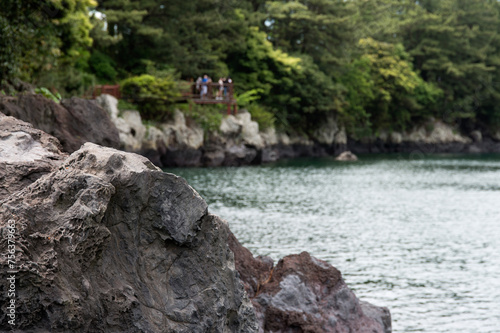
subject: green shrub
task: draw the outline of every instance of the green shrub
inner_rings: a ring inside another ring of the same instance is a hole
[[[250,113],[253,121],[255,121],[259,124],[259,128],[260,130],[264,130],[268,128],[274,127],[275,119],[275,118],[274,114],[268,111],[262,106],[258,104],[254,103],[253,103],[248,106],[248,110]]]
[[[182,110],[188,119],[190,119],[202,127],[205,133],[212,132],[218,132],[221,124],[226,107],[225,105],[200,105],[191,103],[189,108]]]
[[[173,104],[180,95],[177,83],[170,77],[164,77],[160,78],[145,74],[140,76],[132,77],[121,82],[121,91],[124,98],[137,105],[142,117],[148,120],[163,120],[169,116],[172,112],[172,108]]]

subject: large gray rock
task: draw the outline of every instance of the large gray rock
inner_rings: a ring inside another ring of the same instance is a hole
[[[358,159],[356,155],[349,151],[345,151],[343,152],[335,158],[338,161],[357,161]]]
[[[166,139],[167,146],[172,146],[176,149],[181,148],[193,149],[196,150],[202,147],[204,143],[204,132],[202,128],[194,123],[192,126],[187,126],[184,114],[180,110],[175,110],[173,122],[165,123],[161,125],[163,131]]]
[[[96,103],[102,107],[103,109],[107,111],[110,116],[111,120],[118,118],[119,111],[118,106],[118,101],[114,96],[107,94],[102,94],[96,98]]]
[[[50,100],[40,95],[31,95],[29,94],[16,97],[5,97],[0,99],[0,112],[30,123],[36,128],[56,137],[61,143],[65,151],[72,152],[80,148],[83,143],[91,142],[106,146],[117,148],[119,147],[119,138],[117,129],[111,121],[109,115],[100,107],[92,101],[87,100],[74,97],[70,99],[63,100],[61,104],[57,104]]]
[[[66,156],[61,153],[62,147],[57,139],[35,128],[30,124],[17,119],[13,117],[8,117],[0,112],[0,200],[17,191],[21,190],[35,181],[43,175],[51,172],[60,165],[62,161]]]
[[[126,151],[133,152],[139,152],[146,148],[142,146],[146,140],[146,134],[147,130],[143,123],[139,112],[135,110],[127,110],[120,113],[118,106],[118,100],[113,96],[106,94],[102,94],[96,98],[95,102],[103,108],[110,116],[111,120],[118,130],[120,142],[120,148]]]
[[[243,124],[239,119],[232,115],[228,115],[222,119],[219,129],[222,135],[229,136],[236,136],[240,134],[243,126]]]
[[[324,332],[388,333],[392,332],[389,309],[377,307],[367,303],[362,303],[346,285],[337,269],[323,261],[310,256],[306,251],[298,255],[291,255],[281,259],[274,269],[268,281],[259,288],[257,295],[253,300],[260,323],[260,332],[289,332],[295,329],[301,332],[319,333]]]
[[[0,209],[0,229],[4,235],[7,221],[11,218],[16,226],[17,262],[16,330],[33,332],[256,332],[254,312],[236,275],[232,254],[227,245],[228,225],[220,219],[207,213],[207,204],[182,178],[162,172],[143,157],[88,143],[74,153],[55,171],[42,177],[32,184],[4,199]],[[6,291],[0,294],[0,330],[11,329],[6,319],[8,300]],[[0,278],[6,282],[8,268],[6,257],[0,257]],[[7,236],[0,239],[0,252],[7,253]]]
[[[241,110],[236,117],[240,121],[242,125],[241,136],[245,144],[256,148],[260,149],[264,147],[264,141],[262,137],[259,132],[259,126],[257,122],[251,120],[251,114],[245,110]]]
[[[313,132],[313,136],[315,140],[321,144],[328,145],[337,144],[341,144],[343,145],[347,143],[347,139],[344,127],[339,125],[335,115],[330,113],[326,118],[324,122]]]

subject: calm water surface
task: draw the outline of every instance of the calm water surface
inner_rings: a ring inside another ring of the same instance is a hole
[[[172,169],[166,170],[182,176],[209,202],[209,210],[227,220],[238,239],[256,255],[268,255],[276,260],[286,255],[305,251],[332,264],[342,272],[346,282],[360,298],[375,304],[389,307],[392,314],[394,332],[500,332],[500,155],[438,156],[415,160],[403,155],[379,156],[361,156],[362,161],[355,163],[343,163],[328,159],[306,159],[254,167],[205,169]]]

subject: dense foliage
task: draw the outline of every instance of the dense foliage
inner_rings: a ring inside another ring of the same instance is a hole
[[[89,6],[94,6],[98,4],[93,0],[3,0],[0,7],[0,85],[14,78],[35,82],[42,79],[68,91],[75,92],[88,79],[83,72],[87,66],[87,61],[92,43],[90,36],[91,24],[88,13]],[[52,78],[46,79],[45,74],[49,72]]]
[[[143,117],[148,120],[161,120],[167,117],[172,108],[170,108],[180,94],[178,90],[177,84],[172,77],[157,77],[147,74],[128,78],[121,82],[121,90],[124,100],[132,100],[137,106]]]
[[[124,80],[124,92],[139,97],[138,107],[148,119],[156,118],[178,93],[175,80],[190,80],[206,73],[215,80],[222,76],[232,76],[238,96],[253,96],[246,106],[264,127],[275,126],[290,132],[310,133],[331,113],[338,114],[352,136],[370,135],[379,130],[404,130],[430,117],[458,123],[466,129],[500,127],[500,3],[494,0],[216,0],[180,1],[140,0],[4,0],[0,9],[0,78],[3,83],[18,78],[48,87],[64,95],[80,93],[95,82],[114,83]],[[153,102],[159,96],[167,103]],[[176,72],[168,78],[163,74]]]

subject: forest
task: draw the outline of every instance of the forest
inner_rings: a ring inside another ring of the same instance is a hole
[[[2,0],[0,13],[0,94],[10,94],[13,82],[21,80],[66,97],[83,95],[95,84],[133,83],[144,96],[160,96],[166,103],[173,102],[182,82],[207,74],[214,78],[231,76],[240,101],[263,126],[274,126],[283,131],[308,134],[333,113],[341,120],[351,137],[358,138],[375,134],[380,130],[402,131],[433,117],[465,128],[496,129],[500,127],[500,5],[496,0],[283,0],[275,1],[253,0],[201,0],[193,1],[171,0]],[[151,109],[151,105],[137,105],[146,118],[155,119],[170,108]]]

